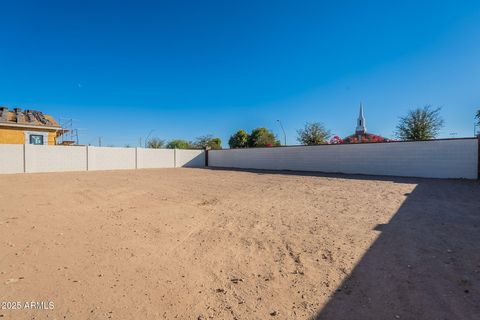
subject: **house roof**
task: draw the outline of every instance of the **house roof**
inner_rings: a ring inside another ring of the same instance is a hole
[[[62,128],[55,120],[52,116],[43,114],[42,112],[34,110],[24,110],[17,108],[10,110],[6,107],[0,107],[0,126],[22,127],[26,127],[30,128],[37,127],[47,129],[53,129],[57,130]]]

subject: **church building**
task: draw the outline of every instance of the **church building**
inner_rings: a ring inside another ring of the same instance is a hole
[[[366,123],[364,113],[363,105],[361,102],[360,107],[359,114],[355,131],[355,133],[343,139],[343,143],[351,143],[374,142],[384,142],[388,141],[388,139],[378,135],[372,134],[367,132]]]

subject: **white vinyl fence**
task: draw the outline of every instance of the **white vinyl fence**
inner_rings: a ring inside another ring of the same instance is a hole
[[[78,171],[110,170],[125,169],[162,168],[189,167],[205,167],[205,154],[203,150],[157,149],[99,147],[87,146],[59,146],[15,145],[0,144],[0,173],[47,172]]]
[[[477,138],[453,139],[409,142],[373,143],[309,146],[216,150],[208,151],[208,165],[214,167],[275,170],[315,171],[329,173],[338,173],[440,178],[456,178],[477,179],[479,167],[479,143]]]

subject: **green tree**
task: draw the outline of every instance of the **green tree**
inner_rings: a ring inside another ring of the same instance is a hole
[[[185,140],[178,139],[174,139],[174,140],[169,141],[166,147],[170,149],[187,149],[192,148],[192,146],[190,142]]]
[[[298,135],[297,139],[301,144],[306,145],[317,145],[322,144],[326,144],[331,135],[330,131],[325,128],[323,124],[319,123],[306,123],[304,128],[297,130]]]
[[[147,143],[147,148],[159,149],[165,146],[165,141],[161,139],[157,138],[151,138]]]
[[[263,147],[280,146],[280,141],[276,138],[275,134],[266,128],[257,128],[253,130],[252,131],[249,137],[248,142],[249,147]]]
[[[478,110],[476,114],[477,124],[479,127],[480,125],[480,110]]]
[[[195,143],[194,141],[194,146],[197,148],[204,148],[209,147],[212,149],[221,149],[221,139],[217,137],[213,137],[212,135],[204,135],[206,136],[197,137]]]
[[[403,140],[427,140],[436,138],[440,130],[444,126],[444,122],[440,114],[441,108],[434,109],[428,105],[424,107],[410,110],[406,116],[400,118],[399,124],[397,126],[396,136]]]
[[[245,131],[244,130],[240,130],[231,136],[228,143],[230,148],[244,148],[248,147],[249,134]]]

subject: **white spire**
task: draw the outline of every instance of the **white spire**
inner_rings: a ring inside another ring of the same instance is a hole
[[[365,134],[366,132],[366,127],[364,115],[363,110],[363,105],[364,104],[360,103],[360,107],[359,116],[357,120],[356,134],[358,135],[361,134]]]

